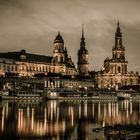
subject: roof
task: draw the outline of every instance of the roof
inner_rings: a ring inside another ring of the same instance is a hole
[[[70,56],[66,62],[66,66],[69,68],[75,68],[75,66],[73,62],[72,61],[71,57]]]
[[[78,52],[78,54],[88,54],[88,50],[85,48],[80,48]]]
[[[18,61],[22,61],[20,57],[21,55],[26,55],[26,61],[31,62],[40,62],[51,63],[52,57],[51,56],[47,56],[35,54],[32,54],[24,52],[24,54],[23,54],[23,50],[19,52],[14,52],[0,53],[0,58],[5,58],[14,60]]]
[[[64,41],[61,35],[60,36],[60,32],[58,32],[58,34],[55,39],[54,42],[55,43],[64,43]]]

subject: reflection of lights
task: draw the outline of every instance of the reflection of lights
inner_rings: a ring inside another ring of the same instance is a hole
[[[108,103],[108,112],[110,118],[111,116],[111,103]]]
[[[130,103],[130,114],[132,115],[133,110],[132,103],[131,101]]]
[[[71,107],[69,104],[68,111],[68,116],[70,116],[71,112],[70,113],[71,109],[70,111]]]
[[[18,109],[18,130],[22,130],[21,129],[23,126],[23,109]]]
[[[98,104],[98,121],[100,118],[100,101]]]
[[[128,118],[129,112],[128,113],[128,109],[127,107],[126,114],[127,119]]]
[[[1,129],[2,127],[2,133],[4,129],[4,124],[5,112],[5,108],[3,108],[2,111],[2,125]]]
[[[81,104],[79,104],[79,120],[81,117]]]
[[[52,122],[53,119],[53,100],[51,103],[50,113],[51,111],[50,116]]]
[[[71,112],[70,110],[71,114],[71,126],[75,125],[74,124],[74,114],[73,107],[70,108]]]
[[[118,103],[116,103],[116,117],[118,117]]]
[[[34,127],[34,109],[32,107],[31,118],[31,128],[33,131]]]
[[[92,113],[94,119],[94,102],[93,104],[93,108]]]
[[[103,127],[105,127],[105,120],[103,120],[102,128]]]
[[[44,118],[43,116],[44,120],[42,121],[38,120],[38,122],[35,118],[35,111],[32,107],[31,112],[31,119],[28,119],[26,115],[23,113],[27,113],[22,110],[24,109],[18,109],[18,128],[17,133],[21,135],[30,135],[43,136],[47,134],[55,135],[60,133],[64,133],[66,128],[66,126],[65,121],[59,121],[61,122],[55,121],[57,122],[51,121],[52,122],[47,122],[46,118],[47,116],[47,111],[45,107],[44,110]],[[72,115],[72,122],[74,119],[74,115]],[[72,114],[74,114],[73,110],[73,107],[71,112],[73,112]],[[73,123],[74,125],[74,122]]]
[[[128,108],[128,100],[125,100],[124,103],[124,109],[127,110]]]
[[[46,121],[47,123],[46,119],[47,115],[46,117],[46,107],[44,110],[44,129],[46,129]]]
[[[27,110],[27,116],[29,119],[30,113],[30,109],[28,105]]]
[[[115,118],[115,112],[116,108],[115,110],[116,106],[115,108],[115,103],[112,103],[113,107],[112,106],[113,111],[113,115]]]
[[[59,112],[59,108],[57,106],[57,114],[56,112],[57,118],[56,118],[58,122],[59,119],[59,114],[60,116]]]
[[[37,108],[29,107],[21,109],[15,110],[18,112],[14,112],[15,116],[13,123],[14,122],[12,129],[17,127],[16,134],[20,136],[51,136],[56,139],[61,137],[57,137],[64,134],[66,130],[72,130],[75,126],[74,124],[80,119],[79,116],[81,117],[81,121],[85,116],[88,117],[84,119],[99,117],[100,121],[98,121],[98,118],[93,119],[91,119],[97,121],[93,123],[97,123],[103,126],[107,125],[122,124],[133,123],[137,123],[139,118],[138,113],[140,112],[140,103],[136,103],[137,107],[139,107],[134,110],[133,109],[135,103],[127,101],[123,101],[123,107],[127,106],[125,107],[129,110],[124,111],[124,108],[123,109],[123,111],[121,107],[121,102],[93,102],[88,107],[87,109],[88,102],[84,102],[83,106],[81,106],[81,104],[76,105],[72,103],[71,103],[63,109],[65,103],[61,104],[62,102],[59,105],[57,101],[49,101],[51,102],[47,102],[47,106],[41,106],[41,110],[40,111],[40,106]],[[9,121],[9,116],[6,120],[6,114],[7,110],[4,106],[2,109],[2,115],[1,120],[2,122],[0,123],[2,131],[5,131],[7,120]],[[51,116],[51,110],[53,115],[52,121],[50,120]],[[130,105],[130,109],[129,109],[129,105]],[[55,115],[56,113],[56,117],[54,117]],[[40,112],[40,114],[37,113]],[[84,115],[83,113],[84,110]]]
[[[51,117],[50,115],[51,121],[55,118],[53,117],[56,117],[56,109],[57,109],[56,105],[56,101],[54,100],[50,102],[50,113]]]
[[[84,116],[87,117],[87,101],[85,101],[84,106]]]
[[[106,116],[106,104],[104,104],[104,119]]]
[[[8,117],[8,112],[9,108],[8,103],[7,101],[6,108],[6,116],[5,114],[7,120]]]
[[[123,111],[124,106],[124,102],[121,102],[121,108]]]
[[[18,129],[20,129],[20,109],[18,109]]]
[[[140,101],[139,103],[139,115],[140,113]]]

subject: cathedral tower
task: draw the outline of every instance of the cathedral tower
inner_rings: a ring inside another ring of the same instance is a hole
[[[128,72],[127,67],[128,63],[125,59],[125,47],[123,46],[122,39],[122,33],[120,27],[119,22],[118,22],[115,34],[115,41],[114,45],[112,49],[112,58],[107,57],[104,61],[104,69],[103,69],[97,74],[96,79],[96,86],[97,84],[99,88],[117,89],[122,87],[125,88],[125,86],[129,86],[138,85],[138,73]]]
[[[78,70],[80,75],[84,76],[88,76],[89,75],[88,70],[89,72],[89,67],[88,56],[88,52],[86,48],[85,49],[85,44],[84,29],[82,24],[82,35],[81,39],[80,48],[78,52],[78,64],[77,62],[78,66]]]
[[[113,57],[112,55],[114,61],[125,61],[125,48],[122,44],[122,35],[121,30],[119,26],[119,21],[118,24],[115,35],[115,44],[112,51],[113,55],[112,53]]]
[[[113,46],[112,53],[112,60],[115,64],[117,66],[114,66],[115,71],[113,72],[120,73],[127,73],[127,61],[125,61],[125,48],[122,44],[122,35],[120,27],[119,22],[118,22],[115,35],[115,45]]]

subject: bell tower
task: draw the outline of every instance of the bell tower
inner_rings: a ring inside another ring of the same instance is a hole
[[[54,41],[54,42],[53,57],[55,61],[55,63],[65,63],[65,54],[64,41],[61,35],[60,36],[60,32],[59,31]]]
[[[115,34],[115,44],[112,49],[112,59],[113,63],[112,68],[113,73],[127,73],[127,63],[129,62],[125,61],[125,48],[122,43],[122,34],[119,23],[118,21],[117,26]]]
[[[115,35],[115,44],[112,51],[112,56],[114,61],[122,61],[120,62],[125,61],[125,48],[122,44],[122,35],[121,30],[119,26],[119,22],[118,22]]]
[[[81,39],[80,48],[78,52],[78,64],[77,62],[79,74],[82,76],[88,76],[89,75],[88,71],[89,73],[89,67],[88,56],[88,52],[85,46],[87,46],[85,44],[84,29],[83,24],[82,27],[82,35]]]

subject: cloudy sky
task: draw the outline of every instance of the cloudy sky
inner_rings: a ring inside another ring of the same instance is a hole
[[[112,53],[112,47],[114,44],[114,35],[116,28],[117,21],[119,20],[121,28],[123,35],[123,44],[126,48],[126,58],[129,62],[128,67],[129,70],[140,71],[140,7],[140,0],[0,0],[0,52],[19,51],[24,48],[27,52],[32,53],[47,55],[52,55],[53,46],[53,42],[56,36],[58,31],[60,31],[63,38],[69,54],[72,58],[76,66],[77,60],[77,53],[80,46],[81,30],[82,24],[84,24],[85,32],[86,44],[89,54],[90,70],[100,70],[103,66],[103,62],[106,57],[111,57]]]

